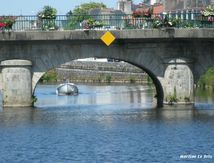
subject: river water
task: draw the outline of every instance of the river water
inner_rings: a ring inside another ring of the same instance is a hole
[[[193,162],[214,162],[214,100],[213,93],[198,91],[196,98],[196,105],[164,106],[164,108],[155,109],[154,91],[150,86],[130,85],[78,85],[80,93],[78,96],[56,96],[55,91],[56,85],[39,85],[36,90],[35,94],[38,99],[34,108],[13,108],[1,109],[0,116],[0,162],[18,162],[22,163],[27,162],[77,162],[92,163],[115,162],[119,163],[152,162],[184,162],[188,161]]]

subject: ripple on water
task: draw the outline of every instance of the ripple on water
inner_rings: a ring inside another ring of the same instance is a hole
[[[36,108],[29,108],[5,109],[0,112],[0,162],[99,162],[179,162],[191,161],[194,162],[200,161],[205,162],[213,162],[213,159],[193,160],[184,160],[180,159],[180,155],[191,154],[209,154],[214,156],[214,144],[213,140],[214,130],[214,110],[210,109],[195,109],[189,106],[167,106],[161,109],[152,109],[151,103],[153,96],[150,91],[146,92],[132,91],[127,94],[127,87],[120,87],[122,93],[112,97],[110,93],[104,94],[101,89],[100,93],[103,99],[102,103],[95,93],[91,96],[83,94],[78,97],[64,101],[60,98],[63,102],[56,106],[57,97],[52,93],[55,87],[50,86],[46,87],[43,86],[38,89],[39,99],[38,104]],[[93,88],[82,87],[86,93]],[[112,86],[107,88],[110,90],[116,88]],[[98,92],[102,87],[96,87]],[[125,99],[124,104],[121,99]]]

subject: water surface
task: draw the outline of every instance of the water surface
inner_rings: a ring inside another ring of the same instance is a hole
[[[154,109],[155,104],[154,99],[154,91],[151,87],[135,85],[98,86],[94,85],[78,85],[80,92],[79,96],[56,96],[55,91],[56,85],[39,85],[34,94],[39,98],[35,108],[19,108],[15,109],[9,108],[5,109],[0,112],[0,162],[102,162],[179,162],[184,162],[188,161],[193,162],[214,162],[214,147],[213,134],[214,136],[214,98],[209,96],[203,99],[200,95],[196,97],[197,102],[194,108],[192,105],[170,106],[166,106],[161,109]],[[184,156],[195,156],[196,154],[197,158],[181,158]]]

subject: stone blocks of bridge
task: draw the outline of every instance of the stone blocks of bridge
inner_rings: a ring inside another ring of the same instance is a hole
[[[190,69],[185,61],[180,59],[177,59],[170,62],[165,71],[164,80],[163,79],[162,84],[164,91],[164,102],[167,103],[175,102],[178,104],[189,104],[193,103],[194,99],[194,86],[193,75],[191,69]]]
[[[32,98],[31,100],[32,94],[32,77],[31,68],[32,64],[31,61],[25,60],[7,60],[1,62],[1,77],[3,100],[3,106],[6,107],[22,107],[31,106],[32,104]]]

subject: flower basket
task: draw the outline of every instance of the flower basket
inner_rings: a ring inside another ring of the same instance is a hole
[[[16,17],[12,16],[4,16],[0,17],[0,30],[4,30],[2,31],[7,30],[11,30],[13,26],[14,22],[15,24]]]
[[[38,11],[37,17],[38,15],[38,19],[40,23],[40,26],[42,30],[52,30],[56,29],[55,21],[57,12],[56,9],[49,6],[44,6],[43,10],[39,12]]]

